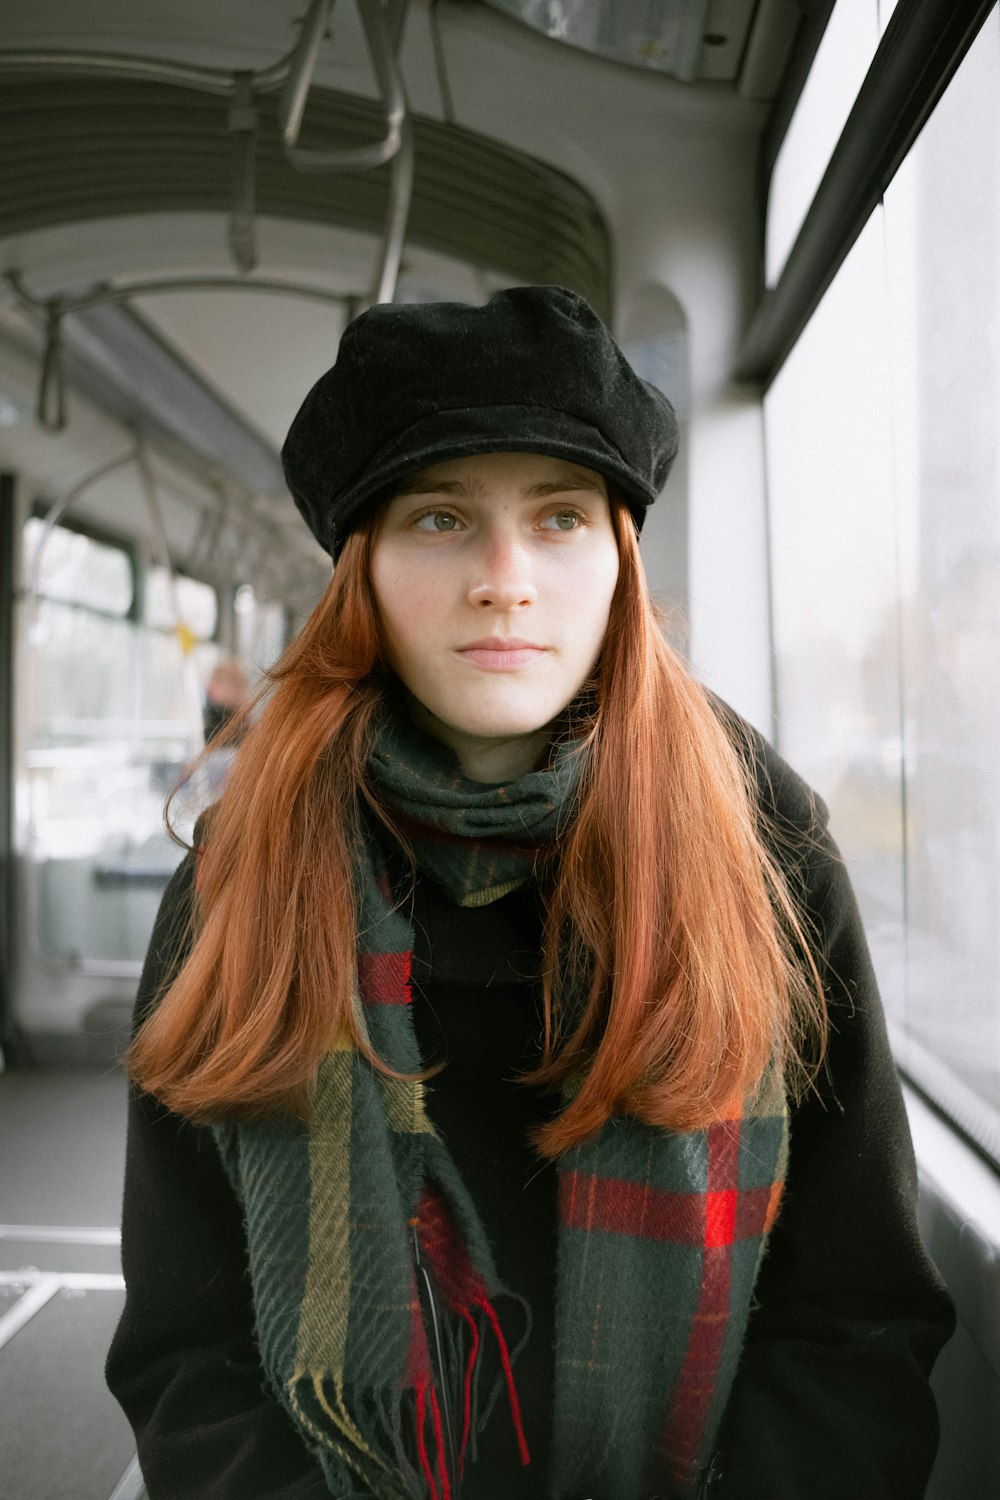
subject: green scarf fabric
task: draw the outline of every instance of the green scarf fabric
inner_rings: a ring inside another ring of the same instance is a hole
[[[455,1500],[456,1480],[482,1414],[476,1375],[484,1339],[497,1340],[513,1434],[527,1460],[507,1339],[525,1320],[499,1280],[477,1212],[425,1110],[423,1084],[386,1078],[346,1044],[335,1046],[320,1065],[309,1128],[279,1121],[216,1128],[221,1153],[244,1207],[258,1344],[269,1383],[318,1457],[332,1495],[402,1500]],[[656,1500],[695,1495],[734,1375],[758,1267],[780,1198],[787,1153],[787,1115],[781,1079],[772,1073],[739,1116],[694,1133],[659,1130],[619,1116],[560,1161],[555,1368],[551,1500]],[[395,713],[384,724],[370,765],[375,786],[398,819],[419,867],[461,904],[486,904],[531,879],[538,859],[549,859],[573,811],[582,764],[571,744],[556,750],[551,767],[498,787],[465,780],[448,754]],[[382,838],[372,826],[358,873],[358,998],[376,1054],[404,1073],[421,1067],[410,1008],[411,925],[392,892]],[[420,1296],[429,1281],[434,1316]]]

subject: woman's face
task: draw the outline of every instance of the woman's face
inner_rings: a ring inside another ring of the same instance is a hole
[[[442,462],[410,475],[379,517],[372,551],[372,581],[389,663],[415,698],[417,721],[456,751],[465,774],[483,781],[503,781],[535,768],[548,745],[549,726],[580,690],[595,666],[605,634],[619,563],[606,485],[601,475],[569,461],[528,453],[493,453]]]

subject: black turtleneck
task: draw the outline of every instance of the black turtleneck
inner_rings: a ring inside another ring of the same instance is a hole
[[[420,878],[415,892],[413,978],[415,1030],[425,1064],[443,1064],[426,1088],[428,1115],[445,1143],[480,1214],[504,1285],[529,1303],[532,1329],[515,1365],[515,1380],[532,1462],[522,1469],[505,1390],[501,1392],[479,1441],[477,1461],[466,1464],[461,1500],[532,1500],[543,1495],[549,1445],[554,1371],[553,1349],[556,1248],[556,1190],[554,1165],[533,1151],[528,1132],[553,1116],[554,1096],[516,1081],[537,1062],[541,1031],[541,1002],[537,974],[542,919],[535,898],[520,890],[484,908],[454,906],[434,882]],[[486,1338],[480,1389],[486,1395],[502,1373],[493,1340]],[[507,1335],[516,1341],[524,1324],[520,1310],[504,1298],[497,1309]]]

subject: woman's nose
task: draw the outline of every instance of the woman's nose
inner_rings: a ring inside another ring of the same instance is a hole
[[[469,598],[476,606],[509,609],[531,604],[537,598],[537,591],[528,550],[518,538],[508,535],[493,536],[484,546],[481,558],[470,585]]]

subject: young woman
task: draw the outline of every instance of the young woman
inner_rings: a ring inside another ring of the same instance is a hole
[[[276,668],[228,783],[165,895],[140,990],[123,1230],[127,1301],[108,1361],[109,1382],[132,1422],[151,1500],[293,1500],[330,1495],[406,1500],[647,1500],[708,1494],[728,1500],[914,1500],[923,1494],[937,1436],[927,1371],[951,1327],[951,1309],[916,1236],[912,1153],[856,907],[818,800],[760,738],[696,684],[663,639],[644,582],[636,535],[677,450],[671,407],[636,377],[589,306],[560,288],[518,288],[484,306],[376,306],[347,329],[336,365],[309,394],[285,445],[286,474],[300,510],[337,562],[327,594]]]

